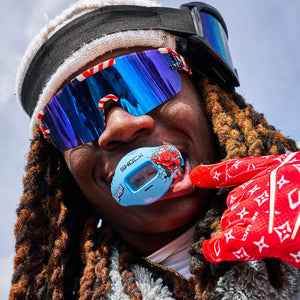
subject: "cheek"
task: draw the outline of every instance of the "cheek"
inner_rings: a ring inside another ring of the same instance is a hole
[[[165,105],[162,110],[162,114],[167,116],[171,121],[176,119],[177,122],[182,122],[193,125],[195,128],[199,127],[199,120],[202,120],[202,123],[206,123],[207,119],[203,110],[202,101],[196,88],[191,80],[187,75],[182,75],[182,86],[180,92],[171,99]]]
[[[65,160],[70,171],[77,182],[81,180],[78,179],[84,178],[88,178],[90,176],[86,176],[90,174],[91,174],[91,168],[88,167],[92,165],[93,161],[90,156],[88,151],[87,151],[83,149],[72,149],[70,150],[65,152],[64,154]]]
[[[185,128],[189,130],[193,129],[194,132],[203,137],[207,135],[212,135],[212,129],[204,111],[200,97],[195,93],[187,93],[185,89],[178,94],[178,96],[166,104],[161,113],[168,119],[169,123],[178,126],[184,130]]]
[[[166,124],[173,125],[176,127],[179,125],[184,125],[181,127],[184,127],[192,121],[192,119],[195,119],[195,107],[193,108],[192,104],[184,98],[180,97],[180,95],[177,96],[179,97],[176,97],[167,102],[162,108],[160,112],[161,114],[160,116],[160,120]]]
[[[97,151],[86,145],[82,147],[69,150],[64,156],[68,167],[79,187],[88,200],[90,200],[92,192],[93,194],[97,188],[97,185],[101,184],[104,189],[104,183],[100,179],[105,176],[98,177],[98,182],[95,181],[95,169],[98,165],[100,170],[100,166],[101,162],[97,155]]]
[[[114,206],[114,200],[111,196],[110,186],[107,182],[107,168],[109,168],[108,164],[104,163],[105,159],[104,155],[96,154],[100,151],[98,151],[92,147],[84,146],[85,147],[73,149],[64,154],[65,159],[69,169],[80,189],[85,196],[88,201],[101,213],[111,206]]]
[[[177,109],[177,113],[180,118],[181,116],[180,121],[187,123],[191,128],[192,126],[194,129],[203,127],[201,126],[203,125],[198,123],[202,123],[204,119],[204,115],[200,107],[200,102],[199,104],[200,99],[192,99],[190,98],[188,103],[180,103],[176,109]]]

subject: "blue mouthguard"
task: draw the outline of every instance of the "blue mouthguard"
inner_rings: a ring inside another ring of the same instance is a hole
[[[161,198],[168,190],[173,180],[174,175],[180,167],[184,165],[184,161],[179,150],[172,146],[166,145],[155,147],[149,147],[139,148],[130,152],[123,157],[118,164],[112,181],[111,188],[112,195],[117,202],[122,206],[145,205],[151,204]]]

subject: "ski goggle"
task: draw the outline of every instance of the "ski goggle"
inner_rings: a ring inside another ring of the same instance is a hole
[[[183,58],[171,49],[162,48],[129,54],[111,59],[93,67],[76,77],[56,94],[52,98],[38,115],[38,124],[45,137],[50,140],[61,152],[98,139],[105,129],[105,108],[109,101],[113,101],[129,113],[135,116],[144,115],[175,95],[181,90],[181,78],[178,71],[183,70],[191,73]]]
[[[187,61],[193,69],[208,78],[219,83],[229,86],[239,86],[239,80],[236,68],[235,69],[232,61],[228,44],[228,35],[226,25],[220,13],[213,7],[207,4],[200,2],[191,2],[180,6],[180,8],[189,11],[194,24],[196,35],[191,35],[187,38],[179,38],[178,41],[179,52],[187,59]]]

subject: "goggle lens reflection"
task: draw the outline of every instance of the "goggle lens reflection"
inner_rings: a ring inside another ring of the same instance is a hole
[[[61,152],[98,139],[105,128],[105,119],[104,108],[107,101],[115,101],[130,114],[137,116],[144,115],[179,92],[181,88],[181,78],[178,70],[185,70],[190,72],[182,57],[170,49],[163,48],[128,54],[102,63],[79,75],[56,94],[47,104],[37,118],[42,131]]]

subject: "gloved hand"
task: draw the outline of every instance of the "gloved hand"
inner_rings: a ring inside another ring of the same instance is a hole
[[[202,251],[207,260],[213,263],[230,260],[241,261],[248,261],[274,257],[279,258],[291,265],[300,268],[300,235],[299,231],[300,223],[300,152],[287,154],[257,157],[249,157],[234,159],[211,165],[200,165],[191,172],[190,177],[194,185],[207,188],[217,188],[237,186],[229,194],[227,198],[227,209],[222,216],[221,225],[221,231],[210,239],[204,241]]]

